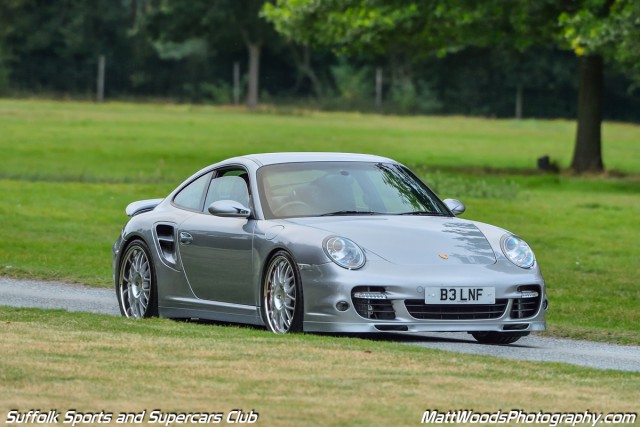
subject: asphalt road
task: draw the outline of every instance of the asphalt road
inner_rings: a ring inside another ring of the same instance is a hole
[[[454,352],[493,356],[507,359],[566,363],[600,369],[607,369],[640,372],[640,346],[625,346],[585,341],[542,337],[533,335],[523,338],[515,344],[504,346],[483,345],[476,343],[472,337],[465,333],[430,333],[417,335],[411,334],[393,334],[377,335],[371,339],[390,340],[405,344]],[[65,309],[71,311],[82,311],[114,315],[120,315],[113,289],[98,288],[55,282],[46,282],[0,278],[0,305],[19,307],[30,307],[50,309]]]

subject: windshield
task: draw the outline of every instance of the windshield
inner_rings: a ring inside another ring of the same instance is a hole
[[[432,191],[431,191],[405,167],[391,163],[345,162],[308,162],[267,165],[258,170],[258,185],[265,217],[269,219],[311,216],[346,215],[427,215],[450,216],[450,212]]]

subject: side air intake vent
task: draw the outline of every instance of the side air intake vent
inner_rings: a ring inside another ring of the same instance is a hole
[[[160,253],[164,260],[171,264],[176,264],[176,256],[175,233],[175,229],[173,225],[167,224],[158,224],[155,229],[158,246],[160,250]]]

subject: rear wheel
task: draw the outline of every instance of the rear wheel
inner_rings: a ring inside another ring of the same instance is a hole
[[[158,316],[156,275],[152,259],[147,245],[142,240],[135,240],[127,246],[120,265],[116,288],[119,305],[122,315],[131,318],[140,318]]]
[[[486,344],[511,344],[517,341],[522,337],[529,335],[529,332],[504,332],[484,331],[482,332],[472,332],[471,334],[479,343]]]
[[[297,266],[290,255],[284,251],[278,251],[271,259],[268,264],[263,278],[262,295],[262,315],[268,329],[277,334],[284,334],[290,332],[302,332],[303,298],[300,278]]]

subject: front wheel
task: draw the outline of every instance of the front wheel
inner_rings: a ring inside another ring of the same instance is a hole
[[[510,344],[514,343],[523,337],[529,335],[529,332],[504,332],[484,331],[482,332],[472,332],[471,334],[479,343],[486,344],[494,344],[503,345]]]
[[[262,290],[262,311],[264,320],[269,330],[277,334],[284,334],[290,332],[302,332],[303,298],[300,278],[296,263],[292,259],[291,255],[284,251],[278,251],[270,260],[264,274]]]
[[[140,318],[158,316],[156,275],[149,249],[147,245],[141,240],[135,240],[128,245],[126,249],[120,265],[116,289],[120,310],[123,315],[130,318]]]

